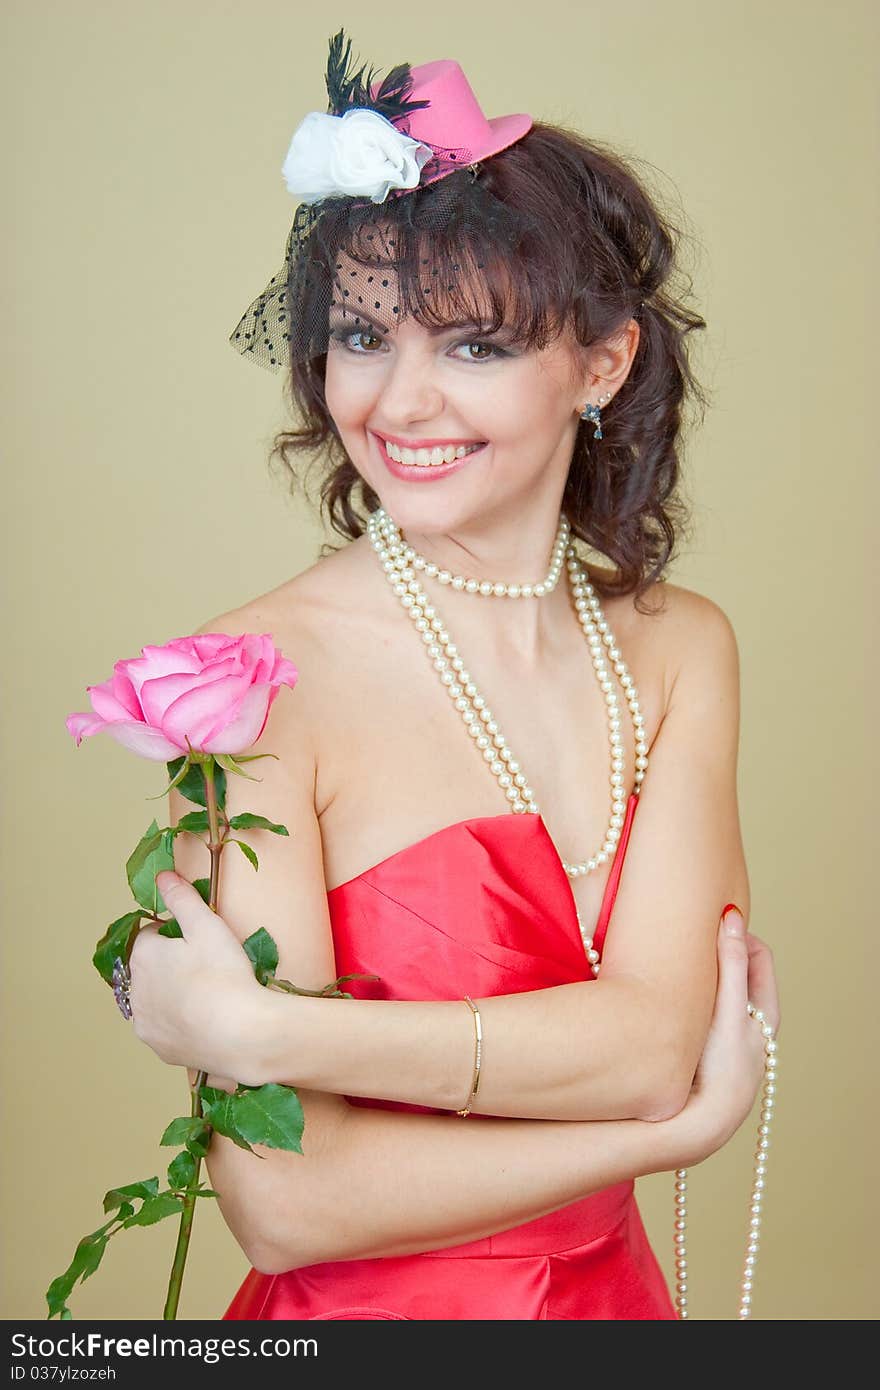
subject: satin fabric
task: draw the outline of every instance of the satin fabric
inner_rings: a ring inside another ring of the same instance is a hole
[[[453,824],[401,850],[328,894],[338,975],[356,972],[381,976],[377,981],[351,981],[348,987],[357,998],[427,1000],[476,998],[527,991],[592,978],[582,945],[572,887],[541,815],[504,813]],[[327,1262],[270,1276],[251,1269],[224,1315],[224,1320],[443,1319],[668,1319],[677,1317],[666,1282],[646,1235],[631,1181],[624,1181],[535,1220],[479,1240],[420,1254]],[[610,920],[639,797],[632,793],[593,937],[600,951]],[[433,1114],[450,1112],[392,1101],[347,1097],[351,1104]],[[454,1123],[480,1123],[481,1115],[473,1114]]]

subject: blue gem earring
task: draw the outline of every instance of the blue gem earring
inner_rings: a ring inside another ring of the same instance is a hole
[[[600,396],[598,404],[587,403],[581,413],[580,418],[585,420],[592,421],[596,426],[593,437],[595,439],[602,439],[601,420],[600,406],[604,404],[611,399],[612,393],[607,393],[606,395]]]

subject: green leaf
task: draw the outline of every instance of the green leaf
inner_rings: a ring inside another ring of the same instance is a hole
[[[227,1107],[222,1100],[213,1105],[204,1100],[203,1104],[205,1111],[210,1117],[212,1127],[216,1133],[220,1134],[230,1139],[238,1146],[258,1157],[251,1146],[240,1133]]]
[[[210,877],[195,879],[192,885],[199,893],[205,903],[210,906]]]
[[[201,1087],[199,1094],[205,1103],[212,1104],[224,1097],[227,1093],[222,1089],[217,1087],[213,1087],[206,1084]]]
[[[146,800],[158,799],[166,797],[170,791],[181,783],[184,779],[187,769],[187,758],[183,756],[170,763],[166,763],[171,780],[166,788],[161,792],[155,796],[147,797]],[[172,776],[172,768],[178,769]]]
[[[201,1184],[194,1190],[190,1188],[190,1194],[196,1197],[219,1198],[221,1194]]]
[[[229,772],[242,777],[258,782],[262,780],[251,776],[243,771],[232,755],[226,754],[215,754],[215,761]]]
[[[204,775],[199,764],[191,764],[179,785],[179,789],[182,795],[199,806],[207,807]],[[214,784],[219,809],[225,810],[226,796],[226,776],[215,754]],[[173,777],[186,761],[184,756],[166,764],[169,772]]]
[[[229,842],[238,844],[245,856],[252,864],[255,870],[259,868],[257,855],[251,847],[244,842],[231,837]]]
[[[256,755],[247,755],[243,754],[229,755],[225,755],[232,758],[232,761],[239,764],[268,757],[279,760],[279,756],[271,753],[264,753]]]
[[[304,1120],[301,1104],[294,1089],[275,1083],[269,1083],[259,1087],[238,1087],[235,1093],[217,1092],[218,1100],[210,1102],[210,1122],[216,1131],[232,1139],[241,1147],[247,1148],[257,1143],[273,1148],[302,1153],[301,1142]],[[207,1088],[202,1088],[203,1097]]]
[[[183,933],[176,919],[171,918],[162,923],[157,929],[157,933],[165,937],[173,938],[182,937]]]
[[[174,870],[173,846],[174,830],[168,828],[160,829],[154,819],[146,833],[129,858],[126,865],[127,878],[136,901],[147,910],[154,913],[164,912],[166,908],[155,881],[156,875],[165,870]]]
[[[229,823],[231,828],[236,830],[249,829],[265,829],[277,834],[286,836],[290,833],[284,825],[273,823],[266,818],[252,813],[244,812],[231,818]]]
[[[254,972],[259,982],[264,985],[277,969],[278,961],[278,950],[275,942],[271,935],[264,929],[260,928],[249,936],[244,942],[243,947],[254,967]]]
[[[190,1152],[203,1157],[207,1151],[210,1141],[209,1126],[205,1117],[178,1117],[170,1122],[159,1142],[163,1146],[184,1143]]]
[[[210,830],[207,811],[195,811],[182,816],[175,827],[175,832],[184,831],[196,834],[206,833]]]
[[[158,1176],[149,1179],[133,1183],[108,1191],[103,1200],[103,1209],[105,1213],[122,1206],[130,1198],[147,1198],[157,1194],[159,1183]]]
[[[139,928],[143,914],[137,910],[125,914],[110,925],[98,942],[92,958],[92,963],[106,982],[112,985],[113,962],[119,957],[127,964],[130,956],[131,946]]]
[[[78,1280],[85,1281],[98,1267],[103,1256],[108,1237],[107,1233],[117,1219],[115,1215],[105,1225],[80,1240],[70,1265],[65,1273],[54,1279],[47,1290],[46,1295],[50,1318],[59,1313],[63,1315],[67,1298]]]
[[[150,1225],[166,1217],[178,1214],[183,1210],[183,1199],[178,1195],[165,1192],[149,1198],[144,1201],[139,1211],[130,1216],[123,1224],[125,1228]]]
[[[188,1150],[182,1150],[169,1164],[167,1172],[169,1187],[176,1189],[187,1188],[194,1179],[196,1171],[196,1159]]]

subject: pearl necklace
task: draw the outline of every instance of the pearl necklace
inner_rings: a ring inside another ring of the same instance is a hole
[[[612,812],[602,848],[589,860],[571,865],[559,856],[569,878],[575,878],[594,870],[615,852],[626,809],[624,765],[618,701],[601,648],[604,643],[628,702],[635,735],[635,794],[639,793],[649,761],[637,691],[572,542],[567,518],[562,513],[546,580],[533,585],[495,583],[455,575],[423,557],[407,544],[390,516],[381,506],[367,518],[368,536],[390,584],[419,633],[441,681],[516,814],[540,814],[540,808],[492,713],[470,676],[441,619],[416,579],[417,570],[457,590],[489,597],[539,598],[554,590],[565,560],[577,615],[590,647],[594,670],[607,706],[611,758]],[[760,1024],[765,1042],[765,1078],[750,1206],[750,1225],[738,1315],[742,1319],[750,1317],[754,1271],[758,1249],[770,1127],[776,1092],[777,1043],[763,1013],[748,1003],[748,1012]],[[676,1311],[678,1319],[688,1319],[686,1233],[687,1168],[675,1170],[675,1223]],[[578,926],[593,977],[600,973],[600,957],[585,931],[575,903]]]
[[[519,598],[542,597],[555,589],[561,572],[563,557],[570,532],[570,526],[566,517],[562,513],[559,525],[547,578],[539,583],[522,585],[499,582],[484,581],[453,574],[415,552],[412,547],[405,547],[405,553],[414,570],[424,572],[428,577],[437,578],[438,582],[457,590],[488,596]],[[402,543],[399,531],[394,528],[387,513],[382,513],[387,519],[386,525],[389,536],[396,532],[396,539]]]
[[[449,694],[510,803],[513,813],[540,813],[540,807],[487,704],[472,681],[444,625],[415,577],[415,570],[434,571],[439,581],[466,592],[503,597],[542,597],[554,588],[565,559],[576,612],[590,647],[593,667],[606,703],[611,754],[611,815],[602,846],[590,859],[573,864],[561,859],[567,874],[573,879],[592,871],[614,854],[626,813],[625,775],[618,700],[601,647],[604,643],[627,697],[634,729],[635,747],[635,784],[638,792],[649,762],[637,689],[617,648],[594,591],[569,540],[570,527],[566,516],[561,517],[547,581],[533,585],[510,585],[473,580],[438,569],[405,544],[398,528],[382,507],[368,519],[369,536],[392,587],[408,611]]]

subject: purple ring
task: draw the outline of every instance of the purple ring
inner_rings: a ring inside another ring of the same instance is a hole
[[[112,984],[115,1000],[122,1016],[129,1022],[132,1018],[132,1012],[130,998],[131,975],[123,960],[117,957],[114,961],[112,976]]]

